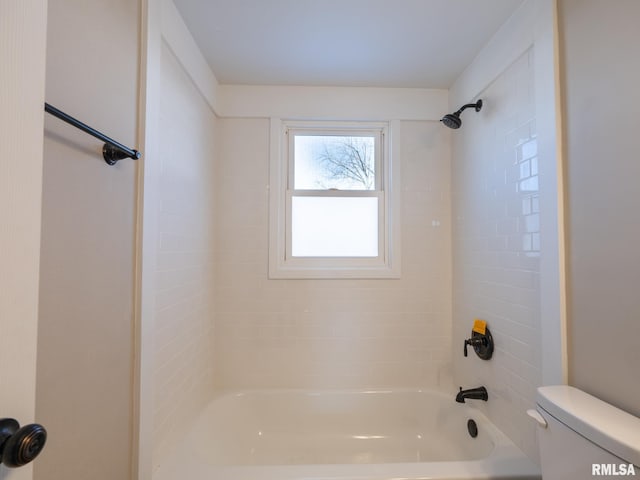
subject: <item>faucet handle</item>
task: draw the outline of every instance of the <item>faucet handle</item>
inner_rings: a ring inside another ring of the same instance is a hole
[[[473,346],[475,352],[481,359],[488,360],[491,358],[494,347],[493,338],[488,328],[485,328],[485,335],[472,330],[471,338],[464,340],[464,356],[468,357],[468,351],[467,346],[469,345]]]
[[[468,355],[467,345],[470,345],[474,347],[479,347],[486,346],[487,342],[486,336],[482,335],[483,336],[479,336],[473,337],[469,339],[464,340],[464,356],[467,357]]]

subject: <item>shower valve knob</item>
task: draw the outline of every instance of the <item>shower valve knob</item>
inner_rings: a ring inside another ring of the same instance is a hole
[[[479,347],[485,346],[486,344],[486,338],[476,337],[474,338],[466,339],[464,342],[464,356],[467,357],[468,355],[468,351],[467,346],[470,345],[474,347],[478,346]]]
[[[468,345],[472,346],[478,357],[484,360],[489,360],[492,356],[494,348],[494,343],[492,335],[487,327],[484,335],[473,330],[471,338],[464,340],[464,356],[468,357]]]
[[[0,420],[0,463],[2,463],[7,467],[13,468],[22,466],[30,462],[36,458],[42,450],[45,444],[47,436],[46,430],[40,424],[32,424],[26,425],[21,428],[19,424],[15,419],[9,418],[4,418]]]

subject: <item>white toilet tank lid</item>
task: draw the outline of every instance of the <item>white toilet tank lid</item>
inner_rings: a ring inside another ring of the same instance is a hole
[[[574,387],[563,385],[547,386],[538,388],[536,401],[539,406],[565,425],[611,453],[630,463],[640,467],[640,419]]]

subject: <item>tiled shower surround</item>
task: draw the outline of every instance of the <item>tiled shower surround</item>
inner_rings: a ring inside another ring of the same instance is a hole
[[[513,62],[478,61],[472,64],[448,92],[452,109],[481,97],[485,103],[481,112],[465,111],[461,130],[451,131],[434,119],[440,112],[399,121],[400,131],[391,132],[399,146],[401,169],[401,203],[395,212],[401,215],[402,274],[399,279],[278,280],[268,279],[270,116],[298,108],[265,101],[270,89],[251,89],[260,101],[249,101],[232,89],[220,88],[218,101],[222,116],[212,115],[177,64],[166,61],[175,96],[165,98],[168,113],[175,103],[185,102],[194,113],[187,118],[165,115],[168,142],[174,129],[188,129],[192,122],[205,129],[196,143],[200,152],[181,158],[162,174],[166,206],[160,211],[154,368],[154,466],[159,462],[180,430],[216,390],[275,388],[341,389],[411,387],[440,388],[451,393],[452,403],[458,384],[466,388],[486,385],[490,401],[474,403],[533,459],[537,456],[533,424],[524,412],[533,406],[535,388],[541,383],[540,292],[541,227],[539,194],[546,185],[539,185],[533,47]],[[493,359],[487,363],[474,355],[463,357],[463,340],[469,337],[474,318],[486,319],[497,344]],[[296,118],[322,117],[322,107],[337,107],[343,118],[354,114],[338,100],[344,91],[322,90],[326,103],[307,102]],[[512,20],[483,51],[481,57],[501,56],[505,40],[531,27],[520,25],[525,15]],[[379,118],[402,119],[404,110],[382,109]],[[317,99],[318,90],[291,89],[290,93]],[[180,217],[184,229],[177,237],[170,220]],[[444,91],[431,93],[429,102],[438,102],[448,94]],[[521,44],[513,59],[528,47]],[[367,111],[365,118],[376,118],[375,112]],[[281,96],[285,87],[271,90]]]
[[[216,211],[215,349],[216,383],[223,388],[287,387],[292,388],[354,388],[369,387],[450,385],[451,364],[450,167],[449,132],[434,121],[404,121],[395,140],[401,143],[402,187],[402,275],[400,279],[368,280],[268,280],[268,225],[269,119],[222,119],[220,133],[223,140],[218,156]]]
[[[540,357],[540,224],[538,171],[534,86],[533,53],[532,48],[503,72],[479,96],[485,101],[481,113],[465,113],[462,135],[456,135],[453,144],[453,327],[453,354],[455,378],[465,388],[485,385],[489,392],[489,402],[482,405],[496,424],[533,458],[536,454],[534,426],[524,412],[534,406],[535,388],[541,384]],[[481,318],[487,321],[496,345],[494,356],[488,363],[480,359],[471,350],[467,358],[463,358],[463,339],[470,337],[474,318]]]

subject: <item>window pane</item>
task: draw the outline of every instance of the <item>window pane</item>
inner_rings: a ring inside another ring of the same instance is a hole
[[[293,189],[328,189],[351,190],[374,190],[376,186],[375,177],[375,136],[342,136],[320,135],[305,135],[295,134],[294,139],[294,184]]]
[[[355,198],[351,197],[294,197],[292,199],[292,256],[297,257],[374,257],[378,256],[378,197]]]

